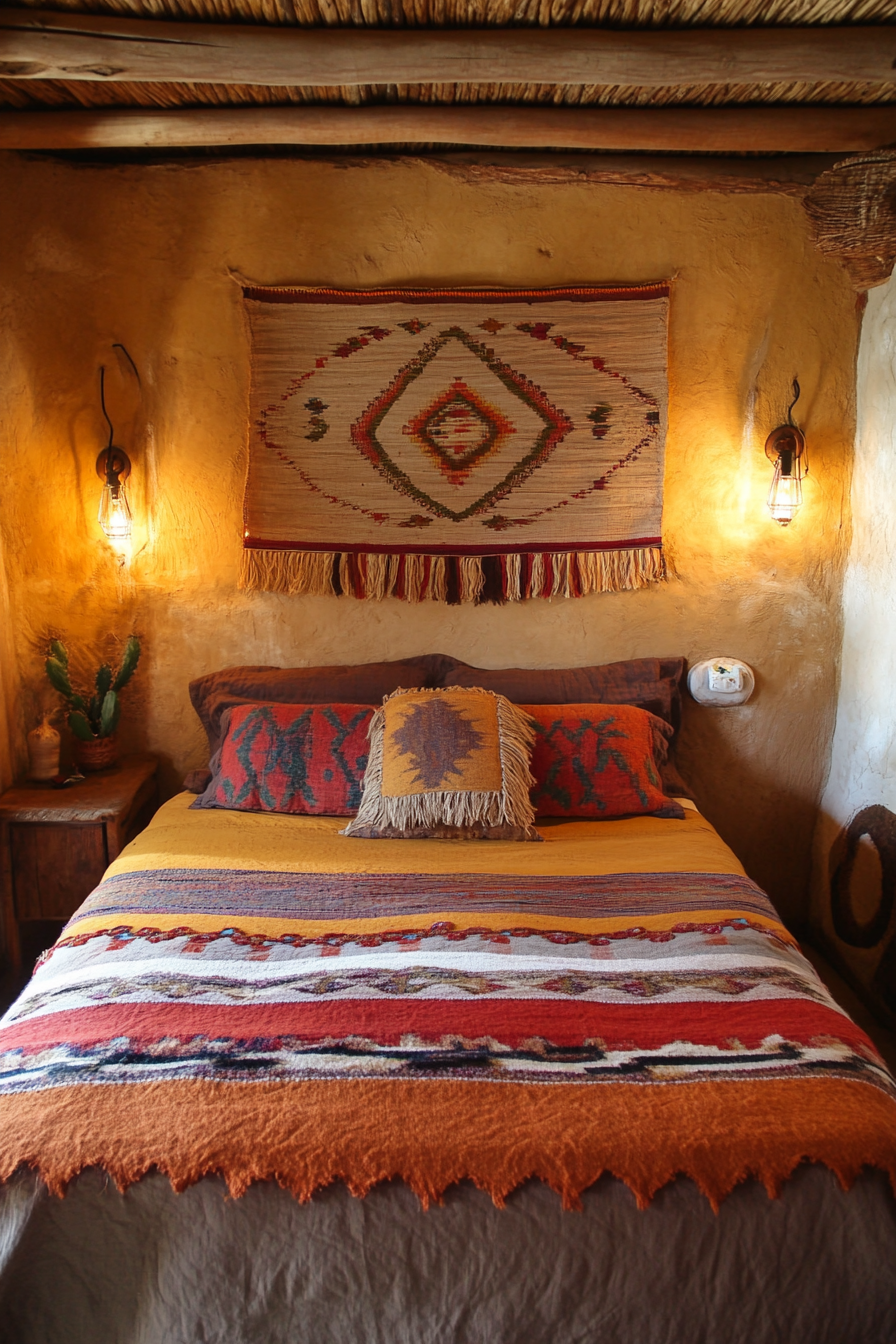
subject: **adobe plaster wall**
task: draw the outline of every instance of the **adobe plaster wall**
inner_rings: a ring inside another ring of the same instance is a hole
[[[842,830],[865,807],[881,805],[896,814],[896,503],[892,492],[896,475],[896,279],[870,291],[862,329],[857,372],[857,433],[851,493],[852,534],[844,578],[842,668],[831,764],[816,833],[812,920],[861,983],[870,984],[885,945],[892,936],[896,918],[874,948],[853,949],[837,938],[831,918],[829,877],[843,853]],[[878,904],[881,884],[880,861],[866,845],[855,871],[853,911],[860,924],[870,920]]]
[[[17,666],[3,543],[0,534],[0,790],[4,790],[10,786],[15,776],[15,754],[11,730],[16,718],[16,694],[18,687]]]
[[[813,251],[799,203],[783,197],[664,192],[590,185],[475,184],[421,162],[205,161],[164,165],[88,166],[8,155],[0,158],[0,327],[2,331],[2,516],[22,689],[15,732],[33,725],[41,695],[44,640],[53,629],[79,650],[135,628],[144,639],[145,658],[126,701],[125,742],[161,753],[168,788],[203,759],[202,740],[187,698],[187,680],[204,671],[239,662],[328,663],[442,650],[483,665],[573,665],[649,654],[738,655],[755,667],[758,687],[753,703],[727,712],[688,706],[680,763],[693,780],[702,807],[791,921],[805,917],[810,840],[833,727],[845,489],[853,434],[855,353],[859,322],[854,296],[840,271]],[[245,594],[236,589],[246,445],[247,350],[235,273],[262,283],[541,285],[675,278],[670,324],[670,404],[664,531],[676,578],[645,591],[494,609]],[[99,363],[109,364],[109,401],[118,441],[133,454],[136,523],[132,557],[122,565],[97,532],[95,457],[105,439],[96,390]],[[782,419],[795,373],[804,387],[797,414],[813,445],[804,512],[786,532],[771,522],[763,506],[771,472],[761,450],[767,431]],[[110,346],[123,341],[141,371],[142,391]]]

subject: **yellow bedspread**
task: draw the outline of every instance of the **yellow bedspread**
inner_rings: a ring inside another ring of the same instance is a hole
[[[231,868],[272,871],[447,874],[461,867],[466,872],[568,876],[612,873],[693,871],[743,875],[743,867],[709,822],[696,811],[688,810],[683,821],[640,816],[619,821],[578,821],[538,822],[544,845],[499,841],[406,840],[389,841],[348,838],[339,834],[348,818],[290,816],[218,810],[190,810],[194,795],[183,793],[163,805],[149,827],[127,846],[105,876],[155,868]]]

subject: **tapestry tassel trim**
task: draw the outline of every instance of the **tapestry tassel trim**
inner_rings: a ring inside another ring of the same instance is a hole
[[[451,604],[509,603],[533,598],[578,597],[591,593],[639,589],[667,577],[662,547],[652,546],[592,552],[517,553],[493,556],[437,556],[406,554],[353,553],[244,549],[240,577],[240,588],[300,595],[331,596],[345,595],[370,601],[394,597],[413,603],[430,600]]]

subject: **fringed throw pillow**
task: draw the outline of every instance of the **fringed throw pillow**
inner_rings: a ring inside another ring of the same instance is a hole
[[[683,808],[663,791],[661,772],[673,728],[648,711],[633,706],[590,704],[526,705],[521,708],[535,721],[536,737],[532,755],[532,769],[536,782],[531,794],[537,816],[608,818],[645,814],[683,819]]]
[[[314,815],[353,815],[360,803],[368,750],[368,731],[374,708],[349,704],[312,705],[271,703],[243,705],[227,710],[222,719],[223,742],[212,760],[212,779],[192,807]]]
[[[535,732],[529,717],[503,697],[484,690],[447,688],[443,690],[400,690],[387,697],[370,724],[370,756],[359,813],[342,834],[364,838],[423,838],[541,840],[531,824],[535,815],[528,792],[533,782],[528,763]]]

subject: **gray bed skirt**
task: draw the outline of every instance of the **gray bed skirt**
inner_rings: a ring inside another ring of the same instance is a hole
[[[694,1186],[682,1178],[659,1193],[648,1211],[638,1212],[628,1188],[608,1176],[585,1194],[582,1213],[564,1212],[555,1193],[535,1182],[514,1193],[503,1211],[470,1185],[449,1190],[444,1206],[423,1213],[415,1196],[400,1182],[380,1187],[358,1200],[339,1185],[303,1205],[274,1185],[255,1186],[240,1200],[229,1199],[220,1180],[209,1178],[177,1196],[165,1178],[152,1174],[122,1195],[96,1171],[78,1177],[63,1200],[53,1197],[28,1173],[0,1191],[0,1339],[6,1344],[470,1344],[892,1344],[896,1339],[896,1202],[882,1173],[866,1172],[846,1195],[826,1168],[802,1167],[774,1201],[754,1181],[737,1188],[716,1216]]]

